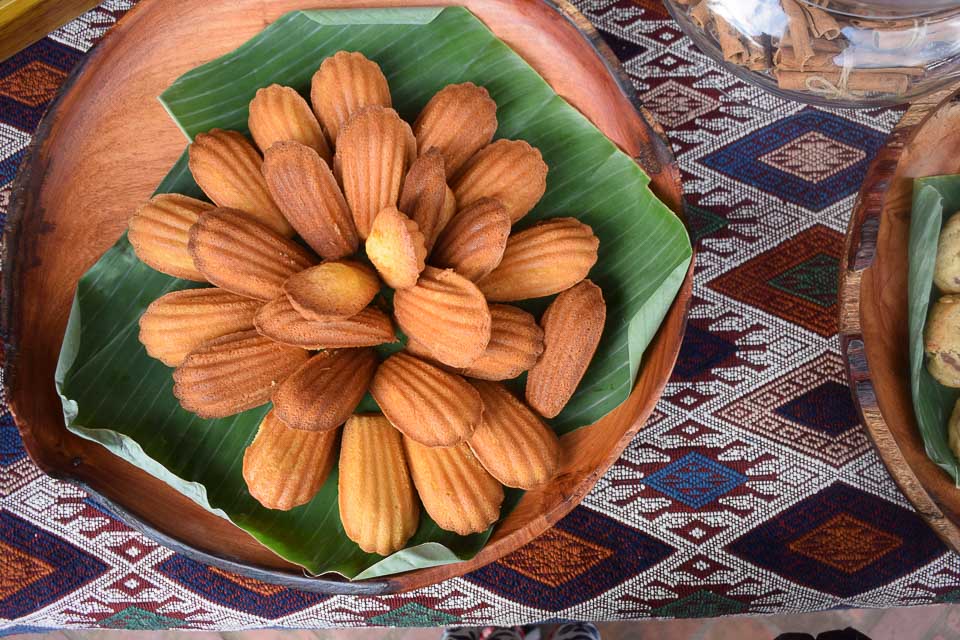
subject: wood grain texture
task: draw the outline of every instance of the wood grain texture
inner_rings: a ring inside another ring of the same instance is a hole
[[[952,89],[915,103],[906,113],[870,167],[850,220],[841,262],[839,323],[841,351],[846,363],[851,390],[866,427],[890,473],[918,511],[948,545],[960,550],[960,493],[949,476],[927,457],[914,415],[910,387],[907,296],[908,248],[913,178],[960,172],[960,107]]]
[[[236,48],[286,11],[305,7],[403,5],[400,0],[236,1],[221,0],[176,4],[145,0],[130,11],[84,61],[42,122],[15,186],[4,243],[2,328],[8,337],[4,380],[8,398],[30,455],[45,472],[85,485],[134,528],[193,558],[259,579],[319,592],[373,594],[414,589],[473,570],[527,543],[569,512],[586,494],[643,425],[659,397],[676,360],[691,298],[692,263],[678,296],[648,350],[636,387],[626,403],[597,423],[561,438],[565,452],[557,481],[543,489],[527,493],[513,512],[498,526],[486,548],[471,561],[369,581],[349,582],[336,578],[308,578],[229,523],[209,513],[151,476],[66,430],[52,379],[77,279],[118,239],[137,204],[146,199],[183,150],[185,139],[155,99],[176,77],[199,64]],[[555,90],[583,113],[651,175],[653,191],[677,213],[682,211],[679,173],[663,135],[636,100],[632,86],[592,26],[566,2],[546,4],[535,0],[467,0],[464,4],[545,77]],[[131,140],[149,140],[151,144],[130,144]]]
[[[100,4],[100,0],[15,0],[11,2],[0,3],[0,62],[29,45],[43,38],[52,31]]]

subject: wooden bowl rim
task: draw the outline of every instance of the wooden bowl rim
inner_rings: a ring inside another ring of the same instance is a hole
[[[20,432],[14,393],[18,350],[16,335],[10,331],[17,292],[13,285],[19,265],[13,249],[22,230],[27,207],[24,199],[16,196],[29,189],[36,179],[39,151],[49,134],[59,107],[74,85],[120,38],[126,26],[135,22],[149,2],[136,5],[121,18],[95,47],[85,55],[64,81],[40,122],[27,149],[12,186],[12,194],[0,249],[3,269],[0,291],[0,329],[3,333],[3,388],[12,414]],[[91,495],[126,525],[165,547],[190,559],[269,583],[315,593],[334,595],[381,595],[419,588],[433,583],[427,582],[398,590],[389,577],[362,580],[351,580],[331,574],[320,576],[302,575],[240,562],[203,550],[168,535],[87,483],[37,459],[23,438],[28,455],[47,475],[75,485]],[[664,131],[642,104],[617,57],[586,17],[568,0],[537,0],[558,14],[575,29],[601,61],[619,90],[635,109],[645,127],[652,133],[649,143],[640,147],[647,154],[641,159],[650,166],[662,166],[665,158],[675,168],[676,162]],[[659,341],[662,327],[679,306],[681,315],[680,328],[672,345],[668,345],[669,369],[657,384],[656,394],[658,398],[671,375],[685,331],[692,294],[692,283],[696,253],[692,249],[690,264],[677,295],[650,345]],[[571,497],[543,515],[535,537],[543,534],[550,526],[573,510],[620,455],[623,447],[618,445],[593,472],[584,477],[571,491]],[[686,207],[677,171],[672,189],[680,200],[667,205],[686,224]],[[619,440],[625,446],[639,431],[656,402],[648,411],[642,411]],[[436,570],[472,562],[465,561],[417,570],[399,575]],[[502,556],[524,545],[520,542],[510,546]]]
[[[906,111],[869,167],[849,220],[840,266],[839,281],[840,300],[838,305],[840,350],[851,395],[859,417],[884,465],[902,492],[926,522],[949,548],[960,552],[960,525],[949,518],[940,507],[938,499],[925,488],[902,453],[896,438],[878,404],[860,322],[863,298],[861,289],[862,275],[872,267],[878,255],[877,240],[886,210],[891,181],[898,174],[905,149],[937,114],[960,96],[960,87],[954,86],[935,94],[926,101],[916,103]],[[925,455],[919,463],[940,474],[947,473]],[[882,196],[870,198],[873,185],[882,186]]]

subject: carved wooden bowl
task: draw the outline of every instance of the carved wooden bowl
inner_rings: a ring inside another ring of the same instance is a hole
[[[953,101],[952,91],[911,107],[874,160],[860,193],[848,229],[840,279],[840,345],[846,361],[851,389],[865,424],[886,466],[909,500],[944,541],[954,549],[960,549],[960,493],[950,476],[927,457],[914,415],[910,387],[907,296],[908,245],[913,178],[960,172],[960,102]]]
[[[680,291],[648,351],[634,392],[622,406],[595,424],[564,436],[565,457],[559,478],[546,489],[526,493],[517,507],[499,524],[487,546],[473,560],[367,581],[305,577],[299,568],[272,554],[239,528],[206,511],[160,481],[109,453],[105,448],[67,432],[54,385],[54,372],[77,280],[122,234],[131,210],[149,196],[183,150],[185,139],[155,99],[174,79],[195,66],[233,50],[282,14],[293,9],[404,4],[391,0],[281,0],[265,3],[254,0],[209,0],[187,4],[154,1],[142,1],[122,19],[73,74],[41,124],[15,186],[5,241],[2,324],[6,341],[5,390],[29,454],[46,473],[82,484],[129,524],[171,548],[208,563],[267,581],[327,593],[390,593],[421,587],[473,570],[512,551],[545,531],[574,507],[615,460],[645,422],[670,375],[681,343],[691,291],[692,264]],[[654,192],[679,214],[682,210],[679,172],[658,128],[634,100],[634,92],[613,55],[583,16],[565,2],[547,4],[538,0],[466,0],[465,5],[545,77],[554,88],[648,171]]]

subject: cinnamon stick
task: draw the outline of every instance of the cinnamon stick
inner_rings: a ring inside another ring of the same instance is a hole
[[[806,6],[802,8],[806,14],[810,31],[818,38],[822,38],[828,40],[833,40],[839,37],[841,33],[841,28],[837,21],[828,13],[822,9],[810,6]]]
[[[839,97],[852,94],[885,93],[899,95],[906,93],[910,84],[908,76],[896,70],[858,70],[852,70],[844,80],[841,71],[777,71],[776,75],[780,89],[806,91]]]
[[[781,0],[781,5],[788,19],[788,25],[787,30],[790,36],[796,56],[801,68],[814,54],[806,15],[802,9],[795,0]]]

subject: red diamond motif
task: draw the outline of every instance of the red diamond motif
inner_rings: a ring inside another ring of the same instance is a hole
[[[120,544],[106,547],[106,548],[119,557],[132,563],[138,562],[158,547],[154,544],[147,542],[135,536],[132,536],[124,542]]]
[[[129,573],[108,586],[109,589],[113,589],[121,592],[130,597],[136,596],[148,589],[154,588],[154,585],[141,577],[133,573]]]
[[[721,532],[727,529],[723,526],[714,526],[700,519],[694,519],[679,527],[667,529],[684,539],[695,544],[701,544],[708,541]]]
[[[718,572],[730,569],[727,566],[702,554],[698,554],[693,556],[678,566],[677,570],[687,574],[699,580],[708,579]]]

